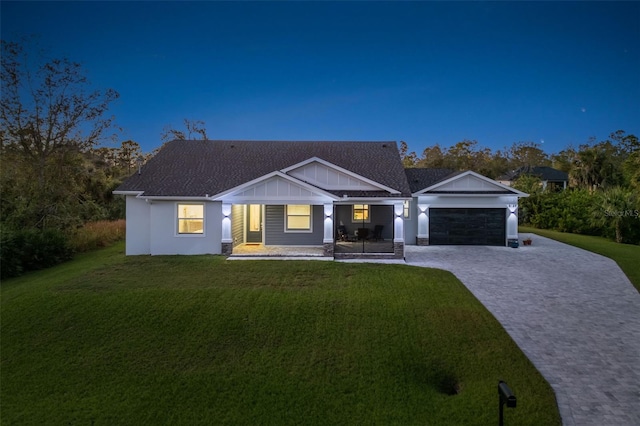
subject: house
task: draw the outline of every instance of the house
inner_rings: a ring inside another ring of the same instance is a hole
[[[566,189],[570,178],[566,172],[545,166],[524,166],[507,173],[496,180],[510,187],[521,175],[527,175],[536,177],[540,179],[543,190],[548,190],[557,191]]]
[[[517,199],[525,194],[473,172],[454,173],[424,169],[403,170],[396,142],[195,141],[178,140],[167,143],[152,159],[113,192],[126,197],[126,255],[153,254],[237,254],[250,247],[297,247],[317,250],[322,256],[349,257],[404,258],[404,244],[487,244],[506,245],[509,238],[517,238]],[[470,220],[485,237],[472,238],[460,226]]]

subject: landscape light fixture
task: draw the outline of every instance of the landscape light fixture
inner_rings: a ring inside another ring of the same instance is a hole
[[[503,417],[503,408],[505,404],[510,408],[515,408],[517,404],[517,400],[511,389],[509,387],[505,382],[501,380],[498,384],[499,402],[499,426],[504,426]]]

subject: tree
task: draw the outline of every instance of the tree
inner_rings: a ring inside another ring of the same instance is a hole
[[[478,148],[478,142],[475,140],[470,140],[466,139],[459,142],[449,148],[444,155],[444,166],[450,168],[461,171],[468,170],[472,170],[480,173],[486,169],[491,158],[491,150],[487,148]]]
[[[161,140],[165,142],[173,140],[191,140],[196,135],[200,135],[199,139],[204,140],[208,139],[204,122],[200,120],[194,120],[184,119],[185,131],[175,129],[170,126],[165,126],[161,135]]]
[[[446,168],[445,161],[445,156],[442,149],[439,144],[429,147],[425,148],[422,154],[422,158],[417,161],[417,166],[423,168]]]
[[[541,166],[549,166],[550,162],[548,156],[541,148],[540,144],[533,142],[519,142],[513,144],[506,153],[510,166],[514,170],[524,166],[532,167]]]
[[[404,141],[400,141],[400,150],[399,148],[402,163],[405,168],[410,168],[416,166],[417,157],[415,152],[408,152],[408,144]]]
[[[626,185],[637,190],[640,190],[640,149],[639,151],[634,152],[627,157],[623,164],[623,172]]]
[[[588,145],[582,145],[576,155],[570,173],[570,177],[576,186],[593,191],[602,187],[619,185],[623,179],[621,167],[622,165],[615,146],[609,141],[603,141],[592,146]]]
[[[568,147],[558,153],[551,155],[552,167],[570,174],[573,165],[577,158],[577,153],[576,149],[569,145]]]
[[[110,103],[119,97],[112,88],[104,91],[92,90],[79,64],[66,59],[46,58],[42,55],[37,56],[35,65],[30,63],[31,58],[21,44],[2,40],[0,115],[1,180],[3,192],[3,205],[5,200],[10,203],[2,208],[2,221],[13,220],[15,226],[26,227],[68,226],[83,201],[78,197],[78,186],[82,184],[85,171],[83,164],[83,154],[106,138],[108,131],[114,128],[113,117],[105,117]],[[4,191],[9,188],[17,198],[5,199]]]
[[[138,157],[141,157],[142,153],[140,146],[138,143],[131,140],[121,142],[121,147],[118,151],[118,164],[123,170],[128,177],[131,173],[132,167],[135,171],[136,164]]]
[[[490,157],[487,165],[485,166],[484,173],[487,177],[492,177],[490,178],[496,179],[501,176],[508,172],[510,168],[508,158],[504,155],[502,151],[498,150]]]
[[[594,204],[593,219],[594,224],[608,228],[613,230],[616,242],[622,243],[625,236],[623,231],[630,225],[637,225],[638,221],[638,202],[636,193],[628,189],[620,187],[612,187],[599,193]]]

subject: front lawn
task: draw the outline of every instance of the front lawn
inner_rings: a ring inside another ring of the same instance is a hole
[[[506,380],[518,397],[518,408],[505,410],[507,425],[560,425],[553,391],[489,312],[449,272],[407,266],[303,261],[226,261],[223,257],[205,256],[124,257],[122,244],[80,256],[71,262],[2,283],[1,378],[2,424],[387,424],[484,425],[497,423],[497,381]]]
[[[518,232],[533,233],[584,249],[613,259],[620,267],[635,287],[640,291],[640,246],[636,245],[624,244],[617,243],[602,237],[565,233],[556,231],[539,229],[531,227],[520,226]]]

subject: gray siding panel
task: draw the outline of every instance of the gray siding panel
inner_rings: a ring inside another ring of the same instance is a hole
[[[283,205],[266,205],[265,230],[265,245],[322,245],[324,233],[323,212],[323,206],[320,205],[312,206],[312,214],[313,232],[300,233],[284,232],[285,215],[285,209]]]
[[[243,205],[233,205],[232,208],[231,218],[232,224],[232,229],[233,247],[244,243],[244,210]]]

